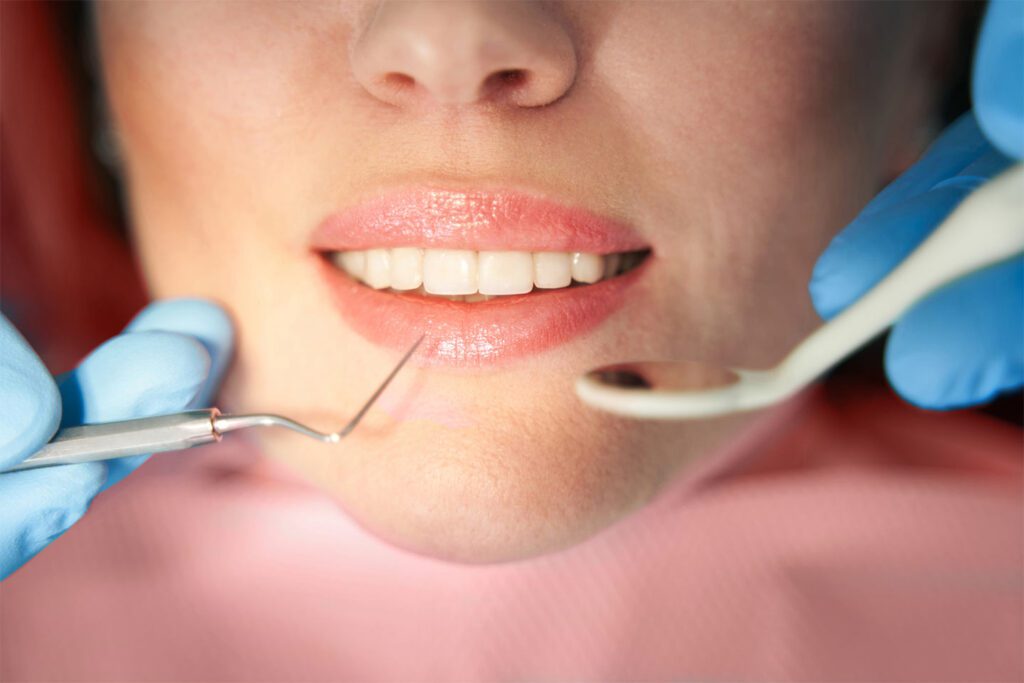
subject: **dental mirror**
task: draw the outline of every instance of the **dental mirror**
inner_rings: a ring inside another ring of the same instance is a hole
[[[670,420],[705,418],[761,408],[786,400],[892,325],[907,310],[943,286],[967,274],[1005,260],[1019,257],[1024,249],[1024,163],[1015,165],[968,196],[904,261],[850,307],[812,333],[772,369],[717,368],[689,362],[620,363],[590,371],[576,380],[576,391],[580,399],[589,406],[625,417]]]

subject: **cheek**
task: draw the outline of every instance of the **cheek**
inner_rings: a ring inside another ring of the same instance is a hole
[[[758,366],[773,363],[818,322],[805,289],[815,260],[833,236],[876,191],[885,163],[889,112],[879,107],[894,78],[881,72],[880,65],[899,61],[882,46],[898,43],[885,37],[897,27],[890,10],[853,3],[684,3],[668,6],[652,3],[630,7],[604,36],[593,70],[605,80],[600,84],[620,118],[634,122],[628,147],[642,150],[649,172],[635,190],[648,222],[661,228],[661,253],[679,264],[657,284],[677,329],[695,330],[676,344],[674,355]],[[746,343],[755,329],[759,344]]]
[[[99,22],[105,75],[115,116],[128,154],[127,161],[135,186],[177,193],[179,204],[203,200],[202,211],[215,211],[219,205],[238,207],[242,201],[258,198],[269,188],[287,189],[294,170],[299,168],[293,153],[297,140],[306,145],[310,118],[350,83],[345,53],[351,10],[347,4],[308,2],[233,3],[198,1],[182,3],[101,3]]]
[[[879,104],[869,96],[883,92],[887,81],[883,65],[892,72],[892,53],[899,41],[885,39],[897,30],[891,11],[849,3],[719,3],[641,4],[621,13],[602,39],[592,69],[600,84],[649,140],[648,148],[669,165],[737,173],[752,159],[772,159],[778,164],[809,149],[840,145],[854,137],[863,144],[864,126],[851,130],[869,109],[867,120],[879,119]]]
[[[312,170],[294,150],[303,146],[306,117],[319,91],[310,80],[326,78],[338,64],[326,68],[325,60],[344,64],[344,50],[330,50],[331,41],[344,40],[347,15],[333,3],[232,3],[199,1],[184,3],[100,3],[98,20],[105,79],[128,173],[136,239],[150,285],[157,295],[226,293],[237,290],[240,276],[254,296],[274,299],[274,287],[259,291],[277,275],[294,275],[283,246],[287,233],[279,227],[303,220],[282,198],[295,197]]]

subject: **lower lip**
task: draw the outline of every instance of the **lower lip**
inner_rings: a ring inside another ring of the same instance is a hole
[[[592,285],[552,290],[536,290],[530,294],[507,296],[477,303],[455,302],[440,298],[410,294],[397,294],[374,290],[353,280],[320,255],[320,268],[338,310],[356,332],[375,344],[404,351],[420,336],[426,334],[415,360],[424,365],[472,368],[488,366],[544,351],[565,343],[593,329],[621,306],[628,291],[646,269],[647,262],[625,274]]]

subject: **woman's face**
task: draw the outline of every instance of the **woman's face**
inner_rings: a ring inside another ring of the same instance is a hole
[[[675,358],[743,366],[769,365],[818,323],[805,291],[815,257],[905,157],[927,102],[922,51],[925,13],[910,4],[753,2],[356,2],[144,2],[100,4],[99,25],[106,82],[122,144],[138,246],[154,296],[204,296],[224,303],[239,326],[238,356],[220,403],[228,410],[281,412],[330,431],[348,420],[412,342],[426,333],[421,349],[355,433],[340,445],[326,446],[289,434],[262,434],[264,450],[329,491],[360,523],[399,546],[449,559],[484,563],[528,556],[576,543],[651,499],[679,469],[735,432],[743,418],[674,424],[623,421],[586,409],[573,394],[573,379],[588,368],[626,359]],[[640,266],[617,276],[609,254],[650,250]],[[532,281],[552,288],[476,301],[465,292],[522,292]],[[564,288],[568,278],[590,280],[610,275],[596,284]],[[337,262],[371,284],[358,284]]]

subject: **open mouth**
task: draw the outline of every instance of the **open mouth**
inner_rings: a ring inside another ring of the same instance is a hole
[[[327,218],[314,233],[311,247],[328,290],[342,317],[355,331],[371,342],[398,350],[406,348],[420,335],[426,335],[413,363],[476,368],[549,349],[590,331],[620,307],[651,260],[651,250],[628,225],[583,210],[517,192],[456,191],[432,189],[416,189],[380,197]]]
[[[377,249],[328,252],[327,256],[334,265],[354,279],[374,289],[392,293],[400,293],[443,298],[450,301],[477,303],[501,297],[590,285],[622,275],[638,267],[649,254],[649,249],[602,255],[583,252],[481,251],[399,247],[391,249]]]

